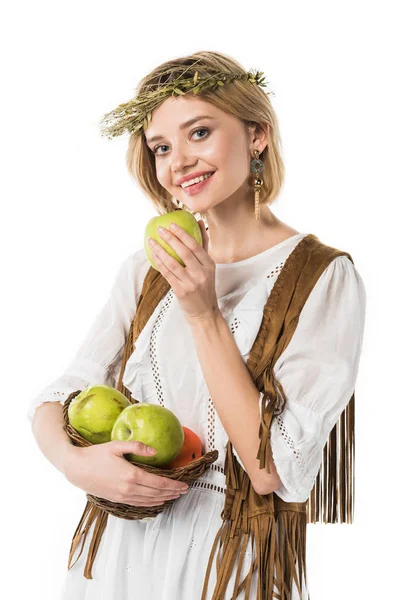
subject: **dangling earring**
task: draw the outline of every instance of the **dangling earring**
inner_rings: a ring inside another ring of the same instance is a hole
[[[189,213],[194,214],[193,212],[188,210],[187,208],[185,209],[184,206],[186,206],[182,203],[184,202],[182,202],[177,199],[176,198],[178,209],[182,210],[187,210],[187,212],[191,212]]]
[[[255,195],[255,216],[256,220],[260,220],[260,213],[259,200],[260,190],[263,184],[263,180],[257,176],[253,182],[253,184]],[[254,151],[255,157],[251,162],[250,167],[252,172],[254,172],[258,176],[264,169],[264,164],[259,158],[259,151],[256,150]]]
[[[179,205],[181,204],[180,201],[177,199],[175,199],[173,196],[172,201],[177,200],[176,201],[177,208],[181,208],[183,207]],[[173,201],[172,203],[174,203]]]

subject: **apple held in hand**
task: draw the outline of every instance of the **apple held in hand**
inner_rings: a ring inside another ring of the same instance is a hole
[[[71,402],[68,408],[68,416],[70,424],[79,434],[93,444],[105,443],[110,441],[111,432],[117,418],[124,409],[131,406],[131,402],[120,392],[111,386],[101,384],[88,387],[75,397]]]
[[[185,264],[168,243],[159,236],[157,229],[160,226],[167,228],[171,222],[178,224],[203,247],[203,240],[200,226],[195,218],[190,212],[182,210],[177,210],[166,214],[152,218],[148,223],[145,230],[144,241],[144,248],[148,259],[155,270],[160,271],[152,259],[152,251],[148,243],[148,238],[153,238],[174,258],[184,267]]]
[[[182,446],[184,439],[184,432],[181,423],[174,413],[162,406],[139,402],[124,409],[118,417],[111,432],[111,440],[134,441],[140,441],[158,451],[155,455],[141,456],[131,453],[125,455],[127,459],[140,463],[155,466],[162,466],[177,456]]]
[[[191,462],[201,457],[202,455],[202,443],[200,439],[194,431],[184,426],[183,428],[184,432],[184,442],[180,451],[178,455],[173,460],[168,463],[167,467],[172,469],[173,468],[182,467],[187,465]]]

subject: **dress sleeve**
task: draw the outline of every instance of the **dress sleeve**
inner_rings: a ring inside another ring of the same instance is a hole
[[[125,343],[141,292],[144,278],[149,267],[149,263],[144,251],[140,249],[127,257],[120,266],[112,285],[108,299],[94,320],[77,350],[75,356],[62,374],[46,386],[32,401],[26,416],[32,424],[35,411],[38,406],[46,402],[60,402],[62,405],[70,393],[78,389],[82,390],[90,385],[99,384],[105,384],[115,387],[123,355]]]
[[[282,414],[274,418],[271,427],[271,444],[273,459],[283,485],[274,492],[285,502],[304,502],[309,498],[322,461],[324,447],[332,430],[349,401],[355,389],[363,340],[366,306],[366,293],[362,279],[354,265],[347,256],[339,256],[333,260],[322,274],[310,294],[301,312],[297,326],[290,342],[275,364],[274,373],[286,394],[287,404]],[[260,393],[260,412],[262,395]]]

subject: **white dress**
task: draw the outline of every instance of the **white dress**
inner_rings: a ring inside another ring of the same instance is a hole
[[[135,350],[127,363],[123,382],[137,401],[159,404],[172,410],[184,425],[195,431],[203,442],[203,453],[217,448],[220,456],[207,472],[184,494],[155,518],[131,521],[109,516],[94,563],[91,580],[84,578],[83,571],[92,531],[89,535],[80,558],[66,574],[61,599],[66,600],[200,600],[209,555],[221,521],[225,495],[224,463],[228,438],[214,406],[200,367],[191,333],[171,288],[160,302],[138,338]],[[335,258],[322,274],[308,298],[291,341],[275,365],[274,373],[282,385],[288,400],[285,410],[273,423],[271,431],[273,458],[283,485],[274,492],[286,502],[303,502],[308,499],[321,463],[323,449],[330,432],[354,392],[361,351],[364,327],[366,299],[364,284],[356,268],[346,256]],[[31,403],[27,416],[31,421],[36,407],[46,401],[63,401],[72,391],[101,383],[116,386],[123,353],[124,341],[133,318],[145,275],[150,265],[143,249],[139,249],[124,260],[114,281],[109,298],[92,325],[72,362],[61,376],[47,386]],[[246,362],[260,326],[265,302],[287,258],[306,233],[299,233],[261,253],[239,262],[216,265],[216,289],[220,309]],[[255,554],[249,542],[242,573],[246,574]],[[215,562],[208,586],[207,600],[211,598],[216,578]],[[230,600],[235,578],[234,570],[225,599]],[[253,576],[251,599],[256,600],[256,572]],[[295,585],[291,600],[300,600]],[[301,599],[307,600],[308,593],[305,587]],[[82,511],[87,501],[82,491]]]

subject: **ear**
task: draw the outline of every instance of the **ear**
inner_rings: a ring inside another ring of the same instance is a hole
[[[252,145],[257,144],[261,155],[268,143],[270,135],[270,125],[266,122],[254,124],[250,126],[250,140]]]

